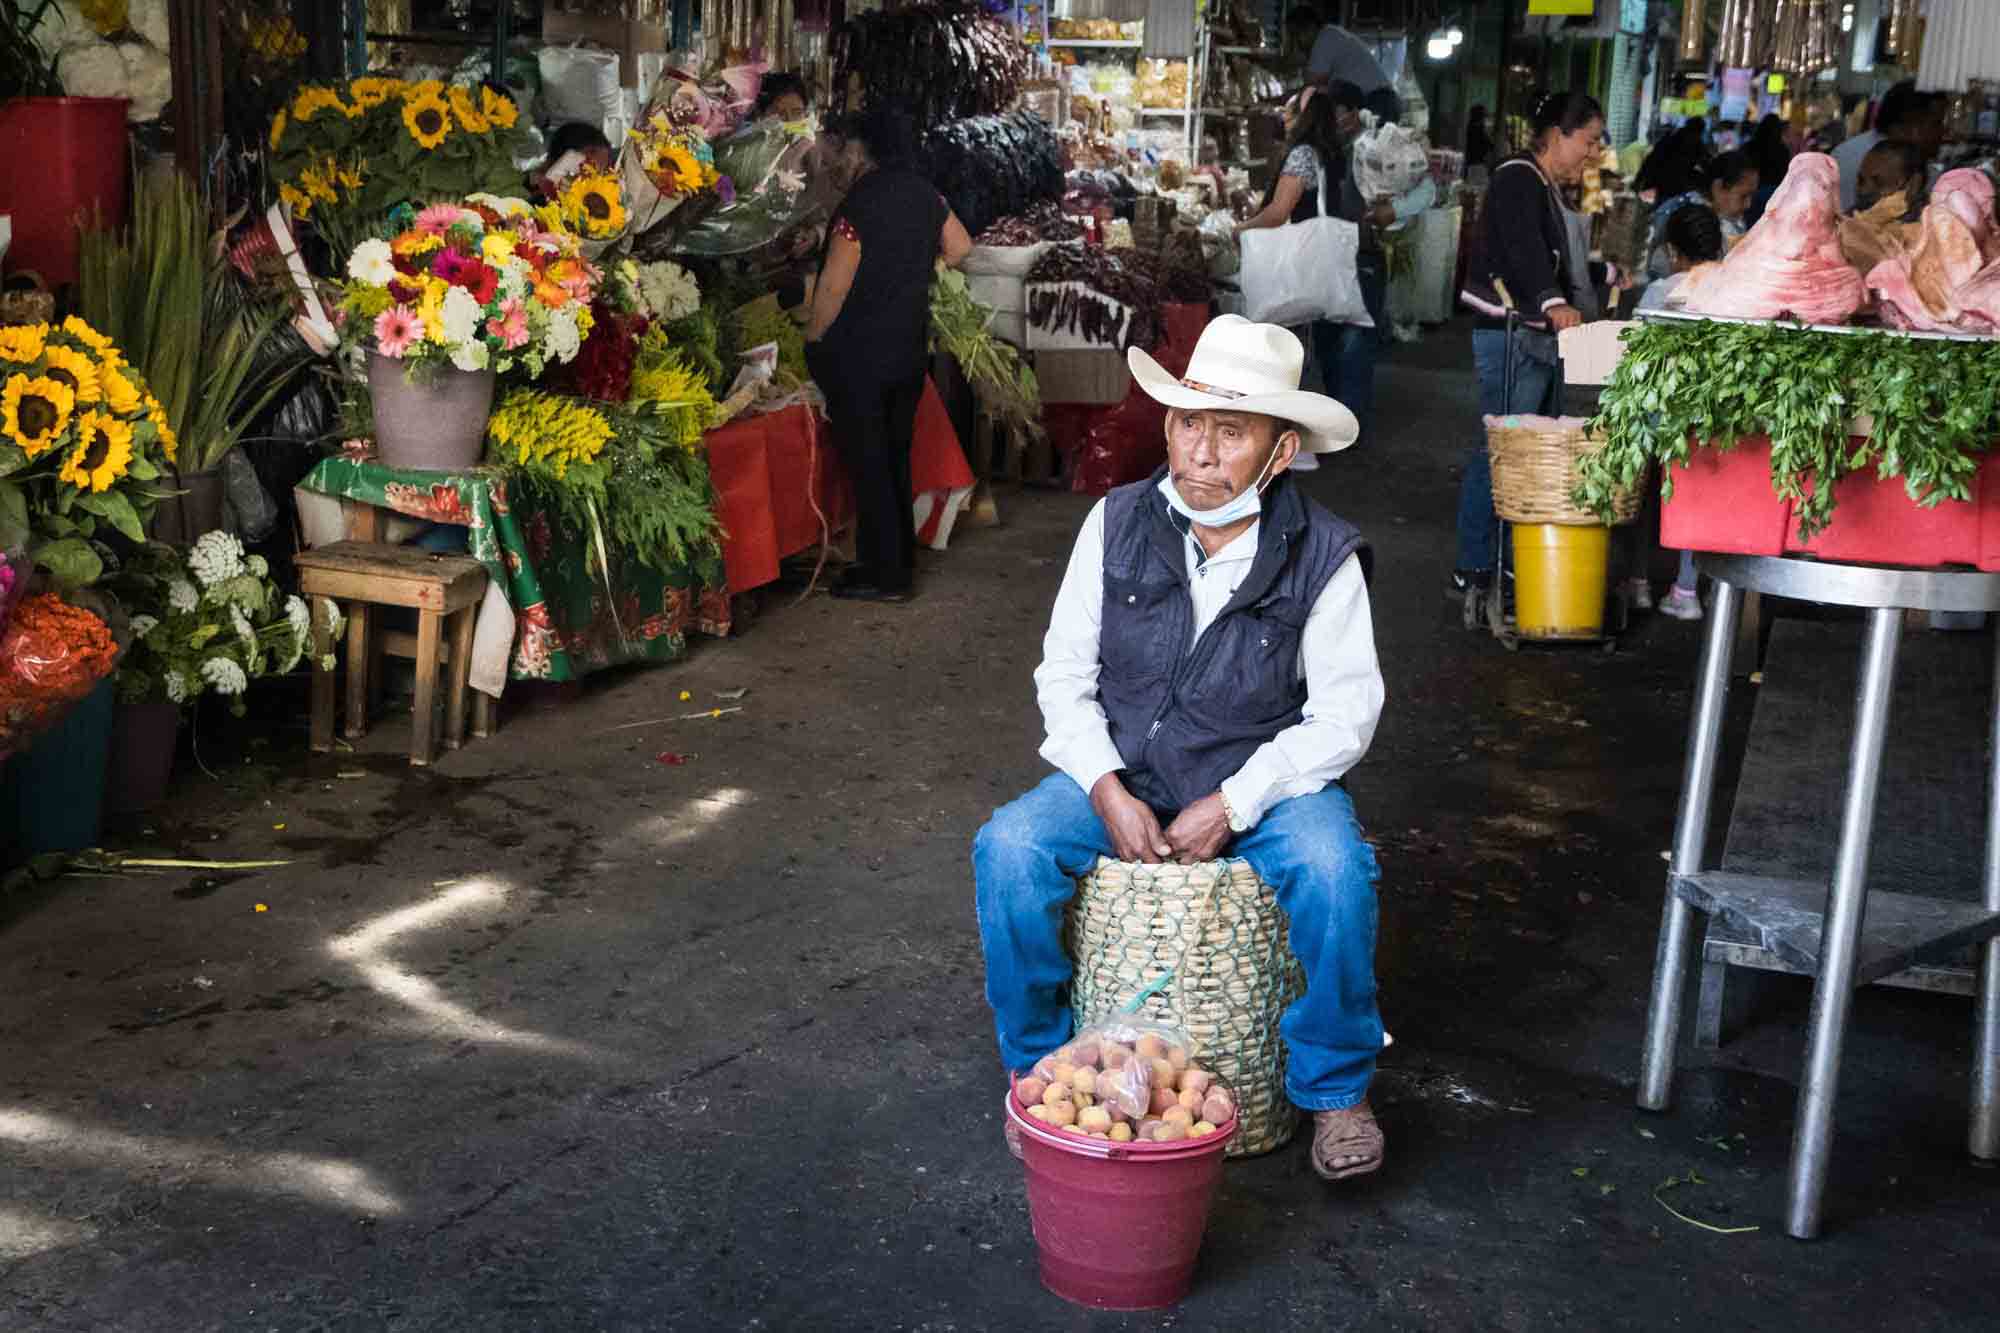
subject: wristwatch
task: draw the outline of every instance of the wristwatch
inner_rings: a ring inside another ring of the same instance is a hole
[[[1251,826],[1249,822],[1241,817],[1230,801],[1226,792],[1219,792],[1230,833],[1239,835],[1248,831]]]

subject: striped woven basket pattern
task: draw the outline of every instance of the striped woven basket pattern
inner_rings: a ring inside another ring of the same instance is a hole
[[[1284,1090],[1286,1052],[1278,1030],[1283,1011],[1305,993],[1305,972],[1288,945],[1288,922],[1270,889],[1243,860],[1214,861],[1192,866],[1135,864],[1103,859],[1080,880],[1066,919],[1066,942],[1074,967],[1071,1001],[1078,1028],[1124,1015],[1171,1025],[1188,1034],[1196,1062],[1213,1071],[1236,1092],[1241,1127],[1226,1152],[1232,1156],[1257,1154],[1279,1148],[1291,1138],[1299,1119]]]
[[[1495,510],[1507,523],[1600,526],[1604,521],[1592,511],[1577,506],[1572,499],[1577,461],[1603,444],[1590,438],[1581,425],[1559,419],[1534,416],[1488,417],[1487,436]],[[1614,500],[1613,524],[1625,524],[1636,518],[1642,497],[1637,487],[1620,492]]]

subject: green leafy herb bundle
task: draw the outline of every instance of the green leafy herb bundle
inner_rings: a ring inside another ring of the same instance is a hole
[[[1040,389],[1033,371],[1024,362],[1019,352],[990,333],[993,312],[975,299],[963,274],[940,267],[931,287],[930,316],[932,345],[951,354],[998,421],[1032,439],[1042,436]]]
[[[1882,479],[1900,478],[1912,500],[1925,507],[1969,497],[1968,484],[1984,453],[2000,436],[2000,340],[1968,342],[1905,338],[1871,333],[1840,334],[1779,325],[1660,320],[1640,324],[1625,333],[1626,352],[1603,394],[1591,430],[1605,442],[1579,462],[1576,501],[1607,516],[1617,490],[1641,483],[1648,463],[1662,464],[1662,495],[1672,497],[1671,464],[1685,464],[1696,447],[1733,448],[1743,436],[1769,435],[1774,493],[1793,503],[1802,539],[1824,530],[1834,512],[1834,486],[1845,475],[1870,468]],[[1850,439],[1851,420],[1872,417],[1872,433]]]

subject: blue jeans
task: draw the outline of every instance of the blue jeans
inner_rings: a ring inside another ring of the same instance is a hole
[[[1373,964],[1377,922],[1377,864],[1344,790],[1337,786],[1281,803],[1229,848],[1271,886],[1290,923],[1290,944],[1307,974],[1307,992],[1284,1013],[1279,1029],[1289,1051],[1287,1093],[1294,1104],[1311,1111],[1346,1108],[1365,1098],[1382,1040]],[[1069,776],[1058,774],[997,812],[975,839],[973,851],[978,917],[1001,1057],[1008,1069],[1025,1070],[1073,1034],[1066,992],[1073,971],[1062,940],[1063,911],[1075,892],[1074,878],[1114,851],[1089,798]]]
[[[1354,413],[1360,428],[1357,444],[1371,441],[1375,369],[1388,324],[1386,304],[1387,283],[1385,270],[1364,261],[1356,268],[1365,306],[1376,324],[1371,328],[1315,320],[1311,327],[1312,346],[1319,363],[1324,393],[1345,405]]]
[[[1481,415],[1528,414],[1555,414],[1559,407],[1562,377],[1555,335],[1526,329],[1515,331],[1511,397],[1507,391],[1507,333],[1497,329],[1476,329],[1472,336]],[[1490,464],[1482,426],[1480,443],[1468,453],[1462,478],[1457,527],[1459,549],[1456,568],[1462,571],[1489,570],[1494,567],[1499,526],[1493,505]]]

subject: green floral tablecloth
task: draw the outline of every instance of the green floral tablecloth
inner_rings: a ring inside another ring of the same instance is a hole
[[[511,497],[506,469],[482,467],[456,473],[395,469],[370,459],[334,456],[321,460],[300,484],[301,489],[381,507],[409,517],[467,527],[469,554],[484,564],[516,615],[511,678],[565,682],[605,667],[636,661],[669,661],[684,655],[688,630],[720,636],[730,631],[730,606],[719,550],[664,574],[615,547],[610,550],[609,592],[587,535],[570,530],[555,514],[523,497]]]

